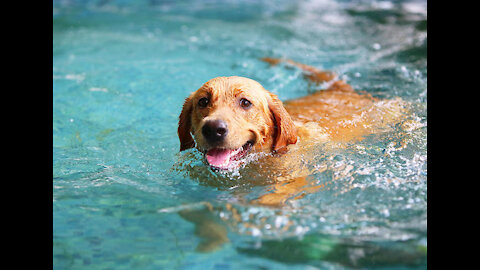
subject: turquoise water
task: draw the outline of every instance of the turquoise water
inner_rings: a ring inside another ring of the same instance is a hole
[[[54,1],[53,12],[53,269],[352,269],[426,269],[427,231],[427,62],[426,1],[274,1]],[[236,75],[254,79],[284,100],[302,96],[320,88],[307,84],[299,70],[282,66],[270,67],[258,59],[265,56],[284,57],[321,68],[335,71],[354,87],[380,98],[400,97],[409,103],[410,114],[391,132],[369,136],[361,142],[327,155],[319,148],[317,157],[308,164],[321,169],[310,178],[313,184],[328,184],[329,188],[290,202],[282,209],[249,206],[235,199],[234,194],[243,193],[252,200],[268,188],[246,184],[243,175],[227,176],[229,181],[216,182],[222,178],[207,171],[194,150],[178,153],[179,143],[176,132],[180,110],[185,97],[212,77]],[[194,225],[179,215],[180,209],[202,209],[202,201],[214,205],[213,217],[227,220],[229,242],[216,252],[200,253],[194,250],[202,240],[194,234]],[[200,178],[192,177],[179,170],[172,169],[176,163],[199,168]],[[226,202],[238,210],[243,222],[230,223]],[[263,223],[263,227],[254,228],[244,225]]]

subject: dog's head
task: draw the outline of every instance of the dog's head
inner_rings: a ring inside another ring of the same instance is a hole
[[[273,94],[264,89],[258,82],[247,78],[235,76],[231,77],[219,77],[210,80],[186,99],[179,120],[178,134],[180,141],[180,151],[195,147],[205,154],[206,160],[211,167],[222,169],[230,169],[235,161],[243,159],[248,152],[271,151],[280,151],[289,144],[295,144],[297,140],[296,129],[289,115],[286,111],[281,101]]]

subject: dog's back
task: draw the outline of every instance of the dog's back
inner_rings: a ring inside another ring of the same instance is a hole
[[[276,65],[282,62],[297,67],[304,71],[304,77],[316,85],[325,84],[330,85],[325,89],[306,96],[284,102],[283,105],[295,123],[300,137],[304,136],[304,140],[321,140],[326,139],[337,142],[344,142],[361,140],[365,135],[386,131],[393,125],[399,122],[406,112],[405,104],[401,99],[379,100],[366,93],[360,93],[356,91],[348,84],[342,80],[336,80],[336,76],[333,72],[320,70],[314,67],[310,66],[287,59],[279,59],[266,57],[261,59],[271,65]]]
[[[400,121],[406,110],[404,102],[400,99],[382,100],[377,99],[368,94],[361,94],[355,91],[347,84],[342,81],[337,81],[327,89],[318,91],[310,95],[284,102],[285,108],[292,118],[300,132],[300,136],[306,132],[305,125],[316,126],[312,123],[318,124],[315,136],[327,136],[330,141],[343,141],[341,142],[360,140],[366,135],[388,130],[396,123]]]

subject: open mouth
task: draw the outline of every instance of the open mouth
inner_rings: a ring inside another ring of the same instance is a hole
[[[231,149],[213,148],[209,150],[205,153],[205,157],[207,162],[211,167],[215,169],[228,170],[232,168],[235,162],[240,160],[246,156],[248,152],[253,146],[253,142],[249,141],[241,147],[237,149]]]

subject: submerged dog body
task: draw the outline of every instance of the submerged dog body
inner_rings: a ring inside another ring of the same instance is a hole
[[[204,154],[205,162],[213,169],[226,171],[239,168],[246,162],[248,153],[267,153],[262,158],[248,164],[242,172],[246,181],[270,185],[267,192],[256,199],[246,203],[278,207],[291,198],[300,198],[305,194],[318,191],[324,185],[314,186],[310,185],[308,178],[312,173],[303,163],[313,158],[319,143],[332,143],[340,148],[344,142],[355,142],[370,134],[386,131],[401,120],[405,113],[405,107],[402,99],[380,100],[369,95],[357,93],[350,85],[340,80],[335,81],[334,73],[321,71],[313,67],[287,60],[264,58],[263,60],[273,65],[284,62],[304,70],[306,79],[318,85],[325,82],[329,84],[328,88],[307,96],[283,102],[274,94],[264,89],[262,85],[254,80],[242,77],[220,77],[211,79],[186,99],[179,118],[178,134],[180,141],[180,151],[195,147]],[[179,215],[196,224],[196,232],[205,239],[196,249],[200,251],[211,251],[228,241],[226,230],[212,214],[211,206],[206,211],[182,210]],[[243,201],[241,191],[236,201]],[[235,218],[227,222],[239,222]],[[261,181],[252,180],[258,177]],[[234,190],[231,195],[236,196]]]

